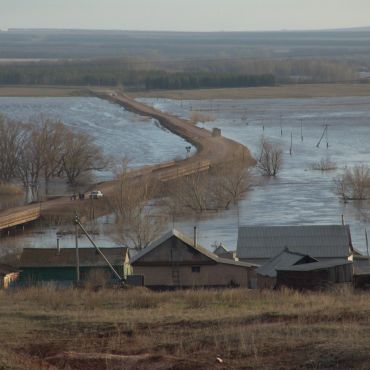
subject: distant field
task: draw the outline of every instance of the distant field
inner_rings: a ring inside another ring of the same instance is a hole
[[[370,344],[369,323],[370,292],[353,292],[349,289],[325,293],[301,293],[290,291],[275,292],[238,289],[186,291],[155,293],[143,289],[123,290],[103,290],[98,291],[74,289],[57,290],[51,287],[11,291],[0,291],[0,325],[3,341],[0,350],[0,369],[111,369],[175,369],[179,370],[204,369],[369,369],[369,348]]]
[[[370,84],[304,84],[300,85],[287,85],[271,87],[241,88],[215,89],[183,90],[169,90],[143,91],[130,94],[136,97],[144,97],[192,100],[213,99],[252,99],[275,98],[302,98],[325,97],[367,96],[370,96]]]
[[[83,94],[82,87],[73,87],[51,86],[0,86],[0,97],[50,97],[55,97],[74,96]]]

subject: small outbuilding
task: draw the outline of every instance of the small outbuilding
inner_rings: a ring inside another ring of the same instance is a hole
[[[77,273],[76,270],[76,248],[65,248],[61,249],[51,248],[25,248],[21,256],[19,265],[21,270],[20,281],[23,284],[29,284],[43,282],[54,282],[63,285],[72,285],[76,280]],[[107,280],[115,280],[116,278],[105,261],[95,248],[78,248],[79,258],[80,281],[84,282],[96,275],[105,276]],[[102,252],[118,273],[122,276],[130,275],[130,266],[128,248],[120,247],[114,248],[101,248]]]
[[[230,251],[225,248],[222,244],[220,244],[214,249],[213,253],[222,258],[237,260],[236,255],[236,251]]]
[[[256,265],[223,258],[220,257],[201,246],[196,242],[196,238],[189,238],[176,230],[172,230],[135,255],[131,260],[134,275],[141,275],[145,286],[155,289],[167,289],[201,287],[247,287],[251,288],[255,282],[255,271]]]
[[[263,265],[256,269],[257,281],[257,289],[273,289],[276,287],[277,279],[277,270],[299,265],[307,263],[317,262],[317,260],[307,255],[290,251],[287,247],[286,249],[273,258]]]
[[[336,259],[341,259],[345,261],[351,260],[353,255],[353,249],[349,225],[309,225],[307,226],[246,226],[240,227],[238,232],[237,253],[237,257],[241,261],[263,265],[286,248],[293,252],[299,253],[310,256],[320,261]]]
[[[17,280],[19,276],[19,270],[9,265],[5,264],[0,264],[0,289],[6,289],[12,286]]]
[[[287,268],[277,269],[277,287],[286,287],[301,290],[319,290],[331,287],[337,284],[353,283],[353,265],[351,261],[335,260],[330,261],[322,261],[296,265]]]

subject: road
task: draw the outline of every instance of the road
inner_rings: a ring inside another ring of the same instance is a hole
[[[125,93],[110,89],[91,90],[91,94],[100,98],[122,106],[126,109],[140,115],[148,116],[157,119],[162,125],[175,134],[180,136],[197,147],[197,154],[183,160],[166,162],[161,164],[146,166],[130,171],[130,176],[134,179],[143,175],[149,176],[164,181],[183,176],[199,170],[206,170],[211,166],[244,157],[248,164],[253,165],[254,161],[248,149],[239,143],[221,136],[213,136],[210,131],[196,126],[191,122],[157,110],[152,107],[136,101]],[[0,231],[14,226],[23,224],[37,219],[41,216],[56,216],[62,214],[72,214],[76,208],[76,201],[71,201],[70,197],[64,196],[27,205],[13,208],[0,212]],[[98,184],[99,189],[108,196],[114,191],[115,187],[114,181]]]

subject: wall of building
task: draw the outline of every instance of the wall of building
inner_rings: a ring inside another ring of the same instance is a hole
[[[250,287],[251,281],[255,275],[254,270],[246,267],[223,264],[203,265],[199,266],[195,265],[191,265],[179,266],[175,268],[168,266],[133,266],[133,273],[136,275],[144,275],[144,286],[155,287],[171,287],[178,286],[182,287],[223,286],[236,285],[242,287]],[[193,272],[191,267],[199,267],[199,272]]]
[[[347,264],[345,265],[340,265],[320,270],[306,271],[278,271],[277,278],[277,285],[297,289],[310,289],[314,290],[326,288],[334,284],[349,283],[353,280],[352,264]]]

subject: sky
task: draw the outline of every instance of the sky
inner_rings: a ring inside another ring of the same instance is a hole
[[[201,31],[244,31],[318,29],[358,27],[370,26],[370,0],[0,0],[0,29],[15,28],[63,28],[88,29],[156,30]]]

